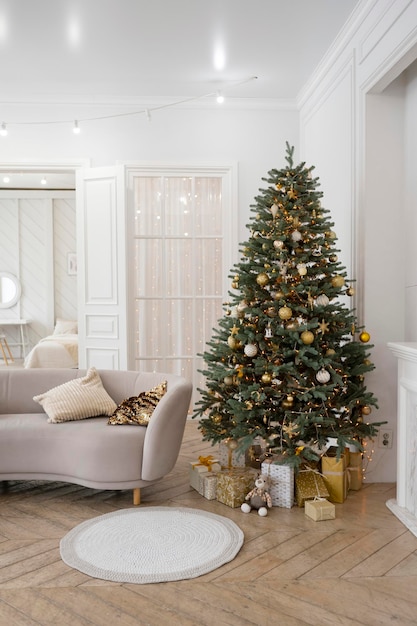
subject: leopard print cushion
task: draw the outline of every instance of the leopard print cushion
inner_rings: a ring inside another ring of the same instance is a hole
[[[167,391],[167,382],[165,381],[148,391],[142,392],[137,396],[130,397],[122,401],[117,407],[111,416],[109,417],[108,424],[113,425],[121,425],[125,424],[134,425],[147,426],[159,401]]]

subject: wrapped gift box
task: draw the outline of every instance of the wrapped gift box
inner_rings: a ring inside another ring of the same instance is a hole
[[[294,469],[287,464],[279,463],[282,457],[276,456],[272,456],[261,463],[261,473],[269,476],[270,480],[269,492],[272,500],[272,505],[290,509],[294,504]]]
[[[217,496],[217,473],[208,472],[206,473],[200,474],[199,481],[199,493],[207,499],[210,500],[215,500]]]
[[[329,498],[329,492],[326,486],[323,476],[315,469],[308,467],[303,467],[298,473],[295,479],[296,502],[299,507],[304,507],[306,500],[314,500],[314,498]]]
[[[321,459],[321,472],[324,478],[325,483],[329,493],[330,502],[343,503],[347,497],[348,487],[348,474],[346,462],[346,455],[343,453],[338,460],[336,453],[333,454],[329,449]]]
[[[255,469],[251,468],[233,468],[229,470],[223,470],[217,473],[217,483],[216,496],[218,501],[233,508],[239,507],[245,500],[246,495],[253,489],[257,473]]]
[[[219,446],[218,457],[220,464],[223,469],[238,468],[245,467],[247,464],[247,451],[242,451],[232,450],[224,443],[220,443]]]
[[[315,500],[307,500],[305,503],[305,515],[306,515],[315,521],[320,521],[332,519],[335,519],[335,505],[325,499],[317,499]]]
[[[348,488],[352,490],[360,490],[362,486],[363,477],[362,464],[362,452],[350,452],[350,464],[347,468],[348,474]]]
[[[220,471],[221,467],[218,459],[215,458],[211,455],[204,457],[205,456],[200,456],[198,461],[191,462],[189,468],[189,474],[190,486],[192,487],[200,493],[201,486],[200,483],[200,476],[209,473],[215,473]]]
[[[261,467],[261,464],[264,458],[264,454],[262,448],[262,446],[258,444],[254,444],[249,447],[245,455],[246,465],[254,468],[260,471]]]

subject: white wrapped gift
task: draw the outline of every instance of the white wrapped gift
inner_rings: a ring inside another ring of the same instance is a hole
[[[220,443],[219,448],[218,457],[221,467],[225,469],[237,468],[241,468],[247,466],[246,459],[246,455],[245,451],[239,451],[235,449],[231,449],[228,445],[224,443]]]
[[[211,473],[215,473],[221,470],[221,466],[218,460],[211,455],[206,456],[200,456],[198,460],[194,462],[190,462],[189,469],[189,474],[190,486],[192,487],[200,493],[201,493],[200,477]]]
[[[287,508],[292,508],[294,504],[294,483],[295,479],[294,468],[286,464],[281,464],[275,462],[280,460],[280,456],[272,456],[261,463],[261,473],[269,476],[270,480],[269,492],[272,500],[272,505]]]
[[[215,500],[217,496],[217,473],[209,472],[200,474],[199,479],[199,493],[207,499],[210,500]]]

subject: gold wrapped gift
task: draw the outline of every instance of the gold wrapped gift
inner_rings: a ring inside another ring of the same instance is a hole
[[[335,519],[335,505],[323,498],[319,498],[314,500],[307,500],[305,503],[305,515],[309,517],[315,521],[321,521],[326,520]]]
[[[239,507],[245,500],[246,495],[253,489],[255,480],[257,473],[253,468],[234,468],[229,470],[225,470],[217,473],[217,487],[216,496],[218,501],[227,505],[233,508]]]
[[[296,495],[296,499],[298,507],[304,507],[306,500],[312,500],[317,497],[328,498],[329,496],[329,492],[326,486],[322,475],[317,470],[310,467],[303,467],[298,473],[295,479]]]
[[[350,452],[350,464],[347,469],[349,476],[348,486],[350,490],[360,490],[362,486],[363,475],[362,466],[362,452]]]
[[[343,453],[339,459],[335,456],[329,456],[328,452],[321,458],[321,471],[327,488],[329,493],[330,502],[343,503],[347,496],[348,488],[348,473],[346,465],[346,458]]]
[[[215,473],[221,470],[220,462],[211,455],[207,456],[200,456],[198,460],[190,463],[189,468],[189,474],[190,486],[192,487],[200,493],[201,493],[200,488],[200,476],[209,473]]]

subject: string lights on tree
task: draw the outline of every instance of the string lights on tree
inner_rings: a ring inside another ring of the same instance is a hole
[[[268,184],[256,198],[251,210],[254,214],[249,225],[250,237],[241,247],[241,261],[232,269],[230,300],[224,307],[225,313],[203,355],[206,369],[202,371],[206,384],[193,416],[200,418],[199,426],[205,440],[235,442],[243,449],[248,448],[260,437],[269,448],[281,449],[288,463],[298,468],[303,462],[318,460],[330,439],[336,441],[341,451],[349,444],[362,452],[364,440],[375,436],[381,423],[368,421],[377,401],[365,385],[365,374],[374,368],[369,358],[369,333],[358,326],[354,311],[346,302],[355,293],[338,258],[337,237],[327,211],[322,205],[318,179],[312,177],[313,167],[293,163],[293,148],[287,144],[286,168],[271,170],[263,180]]]

